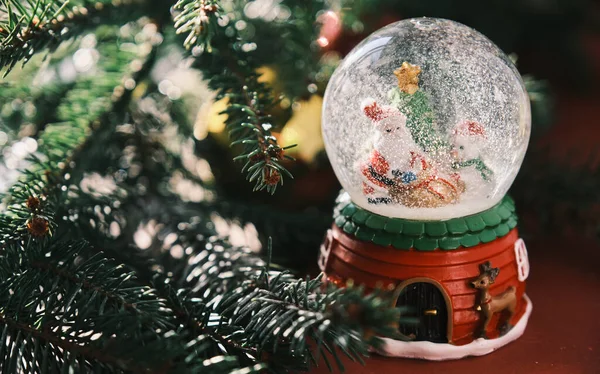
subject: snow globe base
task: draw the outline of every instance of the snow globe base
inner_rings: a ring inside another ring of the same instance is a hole
[[[419,319],[419,324],[400,324],[399,329],[405,340],[385,339],[385,344],[379,353],[386,356],[416,358],[431,360],[446,360],[487,354],[523,335],[532,307],[531,302],[525,293],[525,281],[530,270],[525,244],[518,234],[514,203],[508,195],[492,208],[476,214],[442,221],[420,221],[386,217],[372,213],[353,203],[347,193],[342,192],[338,198],[334,213],[335,221],[320,249],[319,265],[327,281],[343,286],[349,281],[363,285],[368,289],[382,287],[396,289],[395,306],[408,306],[410,311],[404,315]]]

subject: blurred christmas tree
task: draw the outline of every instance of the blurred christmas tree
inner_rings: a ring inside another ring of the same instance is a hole
[[[356,38],[394,19],[373,18],[371,10],[386,2],[327,3],[323,1],[107,0],[3,0],[0,4],[0,67],[7,77],[0,83],[0,190],[3,194],[0,218],[0,366],[4,372],[171,372],[234,373],[303,371],[324,356],[334,367],[339,351],[359,361],[378,340],[377,336],[394,336],[400,312],[388,306],[386,293],[365,295],[360,288],[325,289],[318,278],[299,279],[270,262],[303,268],[316,260],[317,246],[330,222],[330,212],[338,187],[323,153],[320,132],[321,94],[334,67]],[[549,114],[544,85],[531,80],[536,117],[547,119]]]

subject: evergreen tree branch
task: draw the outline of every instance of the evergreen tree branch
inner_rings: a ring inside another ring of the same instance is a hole
[[[0,70],[5,68],[5,75],[9,73],[19,61],[27,62],[33,55],[46,50],[53,51],[64,41],[68,40],[97,25],[101,22],[108,22],[123,21],[122,15],[129,13],[120,8],[125,5],[135,9],[140,3],[136,0],[121,0],[115,1],[105,0],[29,0],[25,2],[20,0],[3,0],[0,4]]]
[[[150,60],[152,48],[147,48],[148,40],[142,41],[134,51],[122,50],[117,43],[119,36],[117,27],[110,31],[102,29],[108,39],[103,40],[99,51],[109,56],[99,61],[99,71],[94,75],[81,78],[68,93],[57,109],[57,115],[59,122],[46,125],[39,138],[41,156],[32,157],[32,165],[21,180],[11,187],[6,195],[7,210],[0,216],[0,221],[4,225],[0,229],[0,243],[3,247],[8,243],[26,238],[42,238],[51,233],[55,226],[55,217],[56,207],[67,188],[64,183],[70,178],[71,162],[76,153],[84,149],[86,141],[92,133],[92,127],[109,121],[109,115],[113,112],[119,112],[126,105],[131,94],[123,85],[128,78],[133,79],[146,72],[143,62]]]
[[[102,253],[89,256],[93,251],[84,244],[69,244],[58,240],[46,245],[30,247],[24,252],[19,245],[7,248],[3,256],[4,262],[0,268],[0,325],[4,325],[2,347],[10,347],[0,353],[0,367],[19,369],[26,365],[36,365],[39,372],[71,369],[80,372],[90,372],[99,367],[109,368],[111,372],[124,370],[132,372],[195,372],[202,369],[212,373],[242,369],[234,357],[220,357],[212,354],[205,336],[188,335],[185,331],[175,332],[175,321],[171,311],[152,289],[138,284],[134,274],[106,259]],[[46,348],[42,356],[39,350],[40,346]],[[207,363],[204,354],[211,358]],[[12,343],[16,348],[10,349]]]
[[[364,290],[352,287],[342,290],[330,288],[323,290],[320,277],[306,281],[297,279],[288,273],[277,270],[248,249],[231,246],[228,242],[215,236],[209,221],[184,221],[187,214],[198,214],[197,206],[179,216],[177,210],[161,213],[173,223],[161,235],[170,238],[169,233],[176,233],[176,239],[168,239],[164,258],[157,258],[153,286],[181,325],[194,334],[206,336],[224,354],[236,357],[241,364],[248,365],[262,361],[267,363],[272,372],[285,372],[291,368],[307,370],[312,356],[316,362],[321,355],[337,355],[337,348],[359,362],[369,347],[378,345],[375,335],[394,336],[399,319],[397,310],[391,307],[389,296],[377,293],[366,295]],[[265,331],[265,325],[257,325],[265,319],[272,321],[269,327],[286,326],[259,338],[258,332]],[[184,256],[176,260],[169,258],[170,248],[186,248]],[[293,318],[286,323],[297,320],[306,321],[306,325],[282,324],[284,315]],[[236,303],[244,304],[245,308],[235,308]],[[304,345],[301,340],[315,343]]]
[[[274,193],[278,185],[283,183],[283,175],[292,176],[280,162],[284,157],[285,148],[280,147],[271,131],[274,127],[272,116],[269,113],[276,101],[272,96],[270,88],[260,80],[260,76],[257,72],[258,65],[252,55],[249,43],[244,43],[236,29],[228,26],[226,19],[219,16],[220,7],[216,2],[203,0],[179,0],[173,9],[182,11],[174,16],[175,25],[178,33],[188,33],[183,45],[191,49],[195,58],[194,67],[199,68],[209,80],[209,87],[217,92],[217,99],[228,98],[228,107],[223,113],[228,115],[227,123],[232,145],[240,147],[240,155],[234,159],[246,161],[242,170],[247,173],[247,179],[254,184],[254,190],[264,190]]]
[[[27,324],[12,320],[0,314],[0,325],[5,326],[1,336],[11,339],[12,344],[21,347],[21,352],[11,357],[9,365],[11,372],[16,372],[17,368],[19,355],[28,357],[21,364],[26,372],[42,372],[51,370],[46,365],[33,360],[37,359],[36,353],[27,354],[24,350],[32,349],[31,342],[34,341],[34,351],[42,351],[44,356],[48,357],[49,351],[55,351],[50,353],[58,354],[56,348],[68,353],[64,355],[79,357],[88,362],[98,362],[118,368],[122,367],[121,358],[113,356],[99,350],[95,347],[89,347],[74,343],[48,332],[36,329]],[[147,367],[138,367],[132,365],[127,368],[135,373],[141,373],[146,371]],[[61,363],[57,363],[53,366],[59,367]],[[4,344],[10,344],[5,341]]]
[[[201,336],[203,349],[208,352],[202,355],[206,359],[215,359],[222,355],[227,356],[227,361],[231,366],[232,373],[238,373],[234,370],[245,370],[249,373],[262,370],[264,366],[259,363],[257,352],[251,347],[246,347],[235,338],[244,333],[241,328],[229,325],[223,321],[222,317],[215,313],[212,307],[207,305],[204,298],[199,297],[187,287],[174,287],[174,278],[170,271],[164,268],[165,262],[150,258],[135,258],[137,254],[131,252],[131,248],[122,247],[108,248],[112,254],[121,252],[121,258],[136,268],[136,275],[140,275],[147,279],[139,279],[145,283],[149,280],[160,297],[165,300],[165,307],[172,311],[173,321],[178,327],[180,334],[189,339]],[[103,239],[98,238],[107,233],[99,232],[94,241],[108,244],[116,241],[108,236]],[[75,226],[80,230],[88,221],[83,215]],[[193,242],[195,247],[201,245],[198,241],[198,233],[192,238],[187,238],[185,242]],[[178,210],[165,215],[164,210],[161,215],[176,220]],[[180,201],[174,201],[166,204],[165,210],[169,212],[169,207],[183,203]],[[212,234],[211,229],[206,229],[205,234]],[[194,213],[190,211],[185,214],[198,214],[197,209]],[[70,200],[75,206],[79,205],[76,201]],[[100,227],[95,224],[90,230]],[[131,214],[126,214],[129,219],[133,218]],[[175,222],[174,227],[181,226]],[[234,362],[240,363],[235,367]],[[88,201],[86,205],[92,204]]]
[[[65,245],[57,242],[48,246],[30,247],[23,253],[17,245],[5,249],[4,262],[1,270],[0,297],[3,302],[1,312],[6,325],[63,348],[73,355],[83,354],[86,359],[100,359],[107,363],[120,363],[119,367],[131,359],[124,357],[115,357],[105,348],[113,335],[126,337],[131,334],[135,335],[141,332],[141,323],[149,324],[154,330],[167,324],[157,312],[161,306],[160,300],[155,298],[149,290],[139,286],[134,282],[131,273],[124,272],[122,267],[111,267],[100,255],[78,262],[78,256],[86,251],[84,245]],[[152,319],[139,317],[139,310],[123,306],[137,304],[147,313],[155,314]],[[90,336],[95,333],[101,333],[100,338],[93,340]],[[11,360],[15,357],[8,355],[0,359]],[[17,285],[22,292],[13,292]],[[96,322],[91,324],[82,323],[85,320]],[[119,286],[125,291],[115,290]],[[115,292],[121,292],[117,297]],[[62,365],[57,361],[56,366]]]
[[[243,326],[249,335],[245,344],[257,347],[262,352],[267,353],[275,367],[290,365],[308,370],[311,363],[316,364],[320,355],[326,359],[330,353],[343,371],[336,349],[340,350],[351,359],[361,361],[363,356],[367,355],[368,347],[378,345],[379,341],[375,333],[385,336],[393,336],[399,317],[398,311],[392,308],[378,292],[366,296],[363,290],[351,288],[337,289],[330,287],[324,290],[319,277],[305,280],[298,280],[284,272],[273,272],[268,274],[263,272],[257,277],[243,282],[239,287],[226,293],[217,309],[230,318],[229,323]],[[312,341],[318,347],[314,350],[307,343]],[[283,355],[287,363],[275,355]],[[378,321],[370,320],[375,314]]]
[[[227,241],[212,236],[203,246],[196,238],[207,234],[206,229],[202,224],[185,224],[178,232],[178,239],[172,245],[194,248],[193,254],[182,257],[181,262],[188,265],[165,268],[173,274],[170,278],[171,286],[190,290],[186,303],[195,298],[203,303],[202,313],[206,313],[206,307],[226,319],[228,332],[235,325],[241,330],[222,343],[231,353],[240,352],[239,346],[245,349],[243,353],[265,359],[271,371],[284,372],[291,368],[306,370],[321,356],[332,356],[341,367],[336,348],[352,359],[360,361],[368,352],[368,347],[377,347],[380,343],[378,336],[397,337],[397,326],[400,321],[399,310],[392,307],[390,295],[382,290],[367,294],[362,288],[352,287],[341,289],[322,285],[321,276],[311,279],[299,280],[287,272],[272,269],[270,264],[246,249],[231,246]],[[195,315],[192,311],[185,318],[206,318],[205,314]],[[217,326],[214,331],[223,334]],[[161,290],[159,282],[154,287]]]
[[[175,15],[174,20],[174,26],[177,30],[178,34],[188,33],[183,43],[186,48],[189,49],[196,45],[201,45],[210,46],[211,38],[213,34],[217,32],[218,28],[217,24],[220,5],[218,1],[212,0],[178,0],[173,9],[180,10],[179,14]]]

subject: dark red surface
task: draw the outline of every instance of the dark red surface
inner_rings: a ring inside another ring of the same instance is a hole
[[[597,242],[568,239],[536,241],[525,238],[528,245],[531,268],[531,273],[527,282],[527,293],[533,301],[533,311],[525,334],[518,340],[486,356],[468,358],[455,361],[435,362],[374,356],[368,359],[365,366],[345,361],[347,374],[422,373],[567,373],[571,374],[586,373],[600,373],[600,247]],[[322,365],[312,373],[328,373],[326,367]]]

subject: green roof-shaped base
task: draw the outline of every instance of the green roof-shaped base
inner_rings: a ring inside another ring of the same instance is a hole
[[[514,202],[509,196],[505,196],[502,201],[495,206],[485,211],[469,216],[442,221],[419,221],[385,217],[370,212],[356,205],[342,192],[334,210],[334,216],[335,224],[345,232],[354,235],[359,239],[365,241],[370,241],[379,245],[388,246],[403,250],[414,249],[424,251],[429,251],[437,249],[451,250],[463,247],[472,247],[482,243],[487,243],[505,235],[517,225]]]

